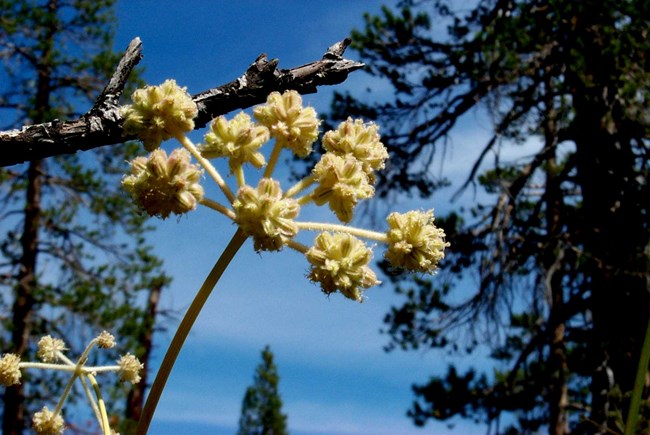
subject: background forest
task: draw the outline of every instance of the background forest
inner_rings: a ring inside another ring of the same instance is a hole
[[[4,65],[1,81],[2,129],[61,118],[88,110],[129,40],[138,35],[144,41],[143,80],[154,85],[173,77],[193,94],[238,77],[261,51],[280,59],[281,67],[292,67],[320,57],[326,48],[354,31],[351,57],[367,64],[366,72],[356,72],[342,85],[304,98],[334,125],[350,116],[376,121],[392,161],[376,185],[383,202],[367,208],[363,221],[383,229],[378,210],[434,209],[451,246],[437,276],[400,275],[386,267],[382,287],[372,289],[363,305],[324,296],[304,279],[305,269],[291,251],[273,257],[242,251],[199,320],[164,396],[154,429],[162,432],[190,426],[234,432],[242,397],[263,345],[271,344],[280,370],[280,389],[291,433],[419,433],[413,425],[428,425],[435,433],[456,432],[569,433],[623,432],[649,316],[648,260],[649,24],[649,1],[485,0],[469,4],[442,0],[398,2],[381,9],[381,2],[289,2],[272,5],[248,0],[231,6],[198,4],[191,8],[172,2],[116,2],[94,2],[51,0],[35,6],[33,2],[2,2],[1,40]],[[99,328],[113,328],[123,347],[148,355],[153,311],[183,310],[232,229],[206,214],[146,223],[131,207],[118,186],[125,161],[137,146],[127,145],[5,168],[2,172],[2,349],[29,353],[31,339],[45,332],[64,335],[72,346]],[[23,388],[6,389],[3,432],[18,432],[6,415],[19,415]],[[152,367],[156,365],[169,336],[155,334]],[[48,392],[30,386],[28,396],[37,400]],[[156,308],[158,294],[164,287],[162,308]],[[156,229],[145,237],[149,223]],[[160,324],[172,328],[174,319]]]

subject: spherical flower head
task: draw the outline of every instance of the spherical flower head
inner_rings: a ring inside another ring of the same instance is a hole
[[[43,407],[41,411],[36,412],[33,417],[32,422],[33,427],[36,433],[40,435],[55,435],[62,434],[64,430],[64,421],[62,417],[59,413],[55,414],[46,407]]]
[[[117,362],[120,367],[120,380],[124,382],[129,382],[133,384],[139,383],[141,379],[140,375],[140,371],[145,367],[133,354],[127,353],[120,358]]]
[[[353,216],[353,209],[359,200],[369,198],[374,195],[374,189],[370,184],[367,174],[362,170],[361,163],[352,156],[341,157],[330,153],[325,153],[314,168],[313,172],[318,183],[312,194],[312,198],[317,205],[328,203],[330,208],[342,222],[349,223]]]
[[[0,358],[0,385],[7,386],[15,385],[20,383],[21,376],[20,365],[20,357],[15,354],[10,353],[6,354],[3,354],[2,358]]]
[[[259,169],[266,164],[263,154],[258,151],[261,146],[269,140],[270,136],[267,128],[253,123],[249,115],[244,112],[240,112],[230,122],[223,116],[214,119],[211,124],[210,131],[204,136],[205,144],[199,148],[202,156],[209,159],[220,157],[228,157],[231,171],[247,162]]]
[[[440,260],[444,259],[444,249],[450,245],[444,241],[445,235],[443,230],[434,226],[433,210],[425,212],[419,211],[412,211],[402,214],[394,212],[389,215],[387,219],[390,228],[387,232],[388,246],[385,257],[393,266],[403,268],[412,271],[418,271],[431,273],[435,271]]]
[[[303,108],[301,95],[292,89],[283,93],[273,92],[267,97],[267,103],[254,109],[254,115],[258,122],[267,127],[279,145],[290,149],[296,155],[303,158],[311,153],[313,144],[318,138],[318,127],[320,122],[315,111],[312,107]]]
[[[132,95],[132,105],[123,107],[121,113],[124,119],[123,128],[125,135],[136,135],[142,140],[147,151],[151,151],[159,147],[161,142],[194,129],[194,119],[198,113],[198,108],[184,87],[178,86],[174,80],[166,80],[163,84],[156,86],[149,86],[135,91]]]
[[[175,149],[168,157],[165,151],[161,149],[156,149],[147,157],[138,157],[131,162],[131,174],[123,178],[122,184],[126,191],[130,193],[135,203],[145,210],[150,216],[159,216],[164,219],[172,213],[181,214],[194,210],[199,202],[203,197],[203,189],[199,182],[203,171],[196,165],[190,163],[190,153],[183,149]]]
[[[115,339],[113,335],[106,331],[102,331],[97,337],[96,340],[98,347],[104,349],[108,349],[113,348],[116,344]]]
[[[329,294],[339,291],[347,298],[362,302],[362,290],[370,287],[379,284],[376,275],[368,266],[372,258],[372,251],[360,239],[348,234],[323,232],[316,237],[314,246],[307,251],[305,255],[311,266],[309,277],[311,281],[319,283],[324,293]]]
[[[338,126],[337,130],[329,131],[323,136],[323,146],[325,150],[334,154],[341,156],[351,155],[361,162],[363,171],[369,176],[371,183],[374,183],[374,171],[383,169],[388,155],[386,148],[380,140],[378,132],[378,126],[373,123],[366,124],[360,119],[353,120],[349,118]]]
[[[294,221],[300,210],[300,206],[296,200],[289,198],[282,198],[282,192],[279,182],[270,178],[262,178],[259,182],[257,188],[245,185],[240,188],[233,206],[236,216],[235,221],[245,233],[253,238],[255,251],[278,251],[292,238],[297,234],[298,229]]]
[[[47,363],[56,362],[58,359],[58,353],[66,350],[65,344],[63,340],[46,335],[41,338],[38,343],[37,357],[43,361]]]

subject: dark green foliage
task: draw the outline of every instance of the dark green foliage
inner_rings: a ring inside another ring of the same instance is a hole
[[[106,328],[118,338],[119,350],[101,353],[97,362],[115,360],[120,352],[142,353],[138,341],[143,332],[151,330],[153,320],[147,308],[147,293],[166,284],[168,279],[160,270],[161,263],[146,244],[147,221],[134,207],[119,185],[127,161],[137,154],[138,145],[123,144],[76,155],[63,156],[0,169],[0,308],[3,332],[0,336],[1,352],[18,352],[27,360],[34,360],[35,347],[40,335],[49,334],[66,340],[71,358],[79,354],[89,340]],[[78,0],[2,1],[0,27],[0,124],[3,129],[58,119],[69,119],[89,109],[112,74],[120,57],[112,48],[114,25],[113,0],[87,1]],[[34,410],[52,402],[60,392],[50,373],[34,372],[27,377],[28,384],[6,389],[3,412],[5,433],[20,433]],[[28,389],[27,406],[24,410],[24,388]]]
[[[376,188],[384,197],[391,191],[432,197],[431,206],[436,206],[435,192],[446,181],[435,171],[447,148],[450,132],[459,130],[475,116],[492,124],[485,143],[476,143],[478,156],[459,192],[470,186],[483,193],[469,211],[460,210],[436,221],[446,230],[451,246],[439,274],[429,279],[390,275],[406,301],[385,317],[392,348],[435,347],[460,354],[488,346],[496,368],[479,377],[480,367],[462,374],[453,369],[414,389],[417,399],[409,414],[417,424],[458,416],[488,422],[494,429],[505,414],[514,425],[505,431],[533,432],[539,429],[553,433],[620,431],[650,310],[648,245],[650,106],[650,2],[643,0],[536,1],[480,0],[471,6],[443,0],[405,1],[395,11],[385,8],[381,16],[367,16],[365,30],[353,32],[353,43],[372,74],[389,83],[392,93],[383,92],[379,101],[369,101],[372,91],[361,101],[354,95],[336,95],[331,122],[351,116],[375,120],[391,155],[390,165]],[[502,151],[525,145],[529,151],[524,157],[509,162]]]
[[[257,367],[253,385],[247,388],[243,401],[238,433],[240,435],[276,435],[287,434],[287,417],[282,412],[282,403],[278,389],[279,377],[273,358],[273,354],[267,345],[262,352],[262,363]]]

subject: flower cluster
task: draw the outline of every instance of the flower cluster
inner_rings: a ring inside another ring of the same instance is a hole
[[[125,120],[123,126],[124,133],[128,135],[136,135],[142,140],[145,147],[148,151],[152,151],[160,146],[161,142],[194,129],[194,119],[198,113],[197,106],[185,89],[178,86],[174,80],[168,80],[159,86],[149,86],[135,91],[132,96],[133,104],[123,107],[122,114]]]
[[[149,214],[166,217],[171,213],[183,213],[194,209],[197,203],[216,210],[234,221],[245,235],[252,238],[256,251],[279,251],[285,246],[303,253],[311,267],[307,278],[320,285],[325,294],[339,292],[351,300],[362,301],[364,290],[380,283],[369,265],[372,259],[372,250],[362,238],[387,245],[385,257],[394,266],[417,272],[435,272],[447,246],[444,232],[434,225],[433,212],[410,211],[404,214],[394,213],[387,218],[388,230],[384,233],[364,230],[347,225],[353,220],[355,208],[360,201],[374,197],[375,172],[384,168],[388,155],[379,135],[378,125],[349,117],[334,130],[325,132],[322,138],[324,153],[309,175],[284,191],[273,175],[281,151],[286,148],[297,157],[308,157],[319,134],[320,122],[313,108],[303,106],[302,98],[296,91],[272,92],[265,103],[252,109],[254,119],[242,111],[229,120],[222,115],[213,120],[202,144],[196,145],[178,131],[189,126],[189,103],[179,95],[186,95],[185,89],[171,90],[169,81],[163,84],[165,91],[134,93],[134,108],[126,108],[125,130],[131,131],[133,125],[150,124],[160,137],[176,137],[187,152],[174,151],[168,159],[162,150],[155,150],[149,158],[136,158],[131,165],[131,174],[123,178],[124,187]],[[190,153],[221,189],[230,203],[224,204],[202,197],[203,191],[198,184],[201,171],[189,162]],[[327,205],[342,224],[297,221],[300,209],[310,203],[318,206]],[[227,158],[231,174],[236,178],[237,188],[231,190],[210,159]],[[162,93],[173,96],[165,106],[165,113],[171,119],[160,121],[163,112],[158,111],[153,115],[142,109],[159,105]],[[256,183],[248,184],[242,167],[246,163],[263,170]],[[295,241],[299,231],[319,231],[311,248]],[[276,141],[267,159],[261,150],[264,144],[272,140]],[[153,133],[146,131],[141,137],[146,147]],[[152,117],[156,121],[143,121]]]
[[[181,214],[194,210],[203,197],[203,189],[199,182],[203,171],[197,166],[190,163],[190,155],[185,149],[175,149],[169,157],[163,149],[156,149],[147,157],[138,157],[131,162],[131,174],[125,177],[122,183],[124,187],[131,195],[135,203],[145,210],[150,216],[158,216],[164,219],[172,213]]]
[[[100,426],[107,432],[109,427],[108,418],[101,394],[95,378],[96,373],[109,372],[119,373],[121,380],[137,384],[140,380],[140,372],[143,366],[134,356],[127,353],[118,360],[116,365],[93,367],[86,366],[89,354],[94,346],[105,349],[112,348],[115,344],[115,338],[109,333],[104,331],[89,343],[76,363],[72,361],[63,353],[66,349],[64,341],[47,335],[41,338],[38,343],[37,356],[42,362],[21,362],[20,357],[14,354],[4,354],[0,360],[0,385],[9,386],[20,383],[22,369],[38,369],[53,370],[70,373],[70,379],[64,391],[55,408],[51,410],[46,406],[34,414],[32,420],[32,426],[37,434],[61,434],[65,428],[62,410],[74,381],[79,379]]]

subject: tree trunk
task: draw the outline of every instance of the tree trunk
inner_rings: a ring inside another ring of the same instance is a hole
[[[542,258],[545,275],[546,292],[550,302],[550,310],[548,322],[550,333],[549,377],[550,381],[548,398],[549,404],[549,435],[563,435],[569,432],[567,411],[568,397],[568,369],[565,342],[565,301],[563,281],[563,253],[565,248],[561,242],[563,196],[556,179],[558,169],[556,153],[557,137],[557,130],[555,120],[556,114],[552,106],[552,101],[548,101],[549,107],[546,114],[545,145],[548,154],[545,167],[546,175],[546,189],[544,195],[547,196],[546,203],[545,217],[547,234],[547,241]]]
[[[142,347],[142,353],[136,356],[144,364],[144,368],[141,372],[141,381],[132,387],[128,394],[125,413],[126,420],[137,422],[141,417],[144,401],[145,391],[148,386],[147,379],[150,366],[150,359],[153,347],[153,341],[154,329],[158,305],[162,288],[164,284],[162,282],[152,285],[150,291],[147,306],[147,317],[143,321],[143,325],[141,329],[141,333],[138,338],[138,342]]]
[[[582,270],[586,279],[593,326],[591,344],[593,367],[591,391],[592,397],[590,421],[581,427],[585,433],[603,432],[617,429],[608,419],[608,411],[613,411],[608,394],[616,385],[623,394],[632,390],[637,366],[650,312],[650,295],[648,286],[647,257],[644,251],[650,242],[646,227],[647,189],[637,178],[640,164],[634,154],[635,134],[631,128],[613,123],[611,113],[625,108],[618,107],[617,94],[619,86],[618,60],[615,53],[603,48],[604,35],[598,34],[599,29],[615,28],[614,17],[599,9],[599,2],[590,2],[581,15],[566,21],[574,23],[579,43],[567,40],[583,53],[586,64],[573,71],[570,63],[565,77],[573,92],[572,96],[575,114],[572,126],[573,140],[576,146],[577,182],[581,189],[582,199],[580,215],[582,232],[579,236]],[[628,405],[624,399],[620,415],[626,415]]]
[[[27,351],[32,328],[32,315],[36,303],[35,292],[37,284],[37,266],[39,231],[41,223],[41,199],[43,179],[42,175],[44,163],[41,159],[29,163],[28,170],[23,230],[21,237],[22,254],[19,261],[16,292],[12,310],[12,352],[21,355]],[[49,120],[52,72],[51,55],[55,42],[55,36],[58,29],[56,16],[58,9],[58,0],[50,0],[46,7],[49,22],[42,43],[42,49],[35,65],[37,75],[35,100],[31,118],[36,123],[41,123]],[[22,434],[25,420],[24,388],[23,383],[7,388],[4,397],[3,426],[3,434],[8,435]]]
[[[36,284],[36,269],[38,249],[38,235],[41,211],[40,205],[42,182],[41,172],[43,163],[40,161],[30,162],[28,173],[28,184],[26,194],[26,205],[24,211],[24,226],[21,240],[22,252],[17,279],[18,283],[12,310],[12,352],[20,355],[24,354],[27,349],[31,332],[31,319],[35,302],[34,291]],[[24,387],[22,383],[7,388],[4,397],[3,428],[3,434],[22,434],[24,423]]]

